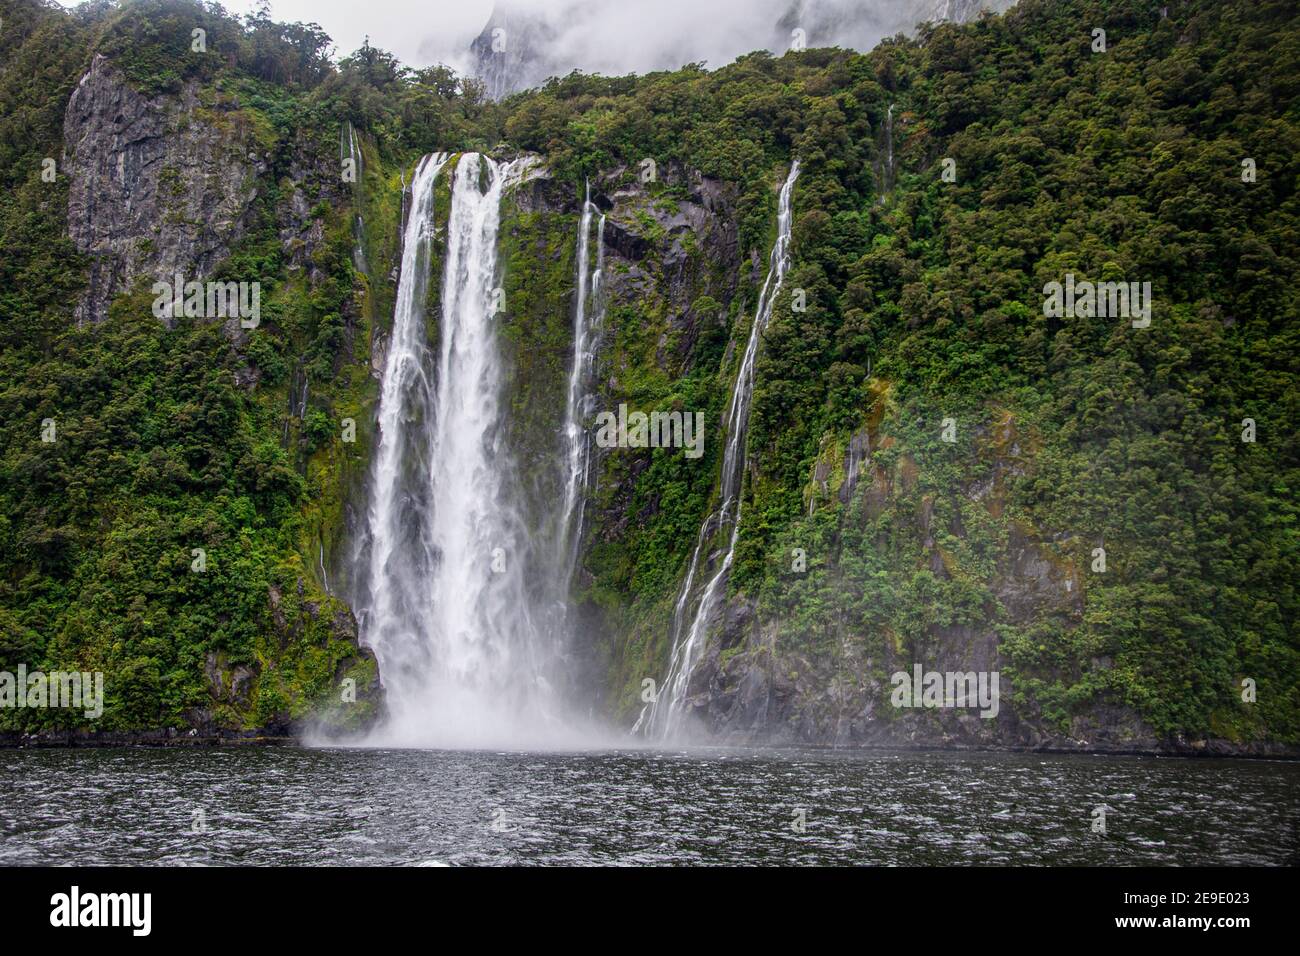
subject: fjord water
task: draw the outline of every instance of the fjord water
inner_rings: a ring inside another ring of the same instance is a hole
[[[732,392],[725,423],[726,442],[720,480],[719,506],[703,522],[674,609],[669,670],[655,699],[645,706],[633,730],[658,739],[670,739],[677,727],[692,673],[706,639],[708,629],[724,595],[738,540],[741,514],[741,493],[746,463],[748,427],[755,377],[755,366],[759,345],[790,264],[789,250],[792,219],[792,196],[800,165],[795,159],[779,195],[777,237],[770,254],[768,270]],[[729,533],[721,561],[697,598],[694,585],[709,546],[719,532]]]
[[[502,195],[529,167],[530,159],[501,164],[469,152],[455,159],[446,224],[436,358],[429,347],[426,318],[431,251],[436,235],[435,184],[448,160],[441,154],[423,159],[412,180],[397,298],[380,403],[378,448],[370,492],[367,534],[358,561],[368,572],[356,598],[363,641],[376,650],[390,714],[372,742],[416,746],[493,746],[554,739],[565,730],[555,689],[555,636],[545,623],[528,576],[532,544],[506,434],[503,369],[498,340],[500,301],[497,245]]]
[[[263,864],[974,864],[981,865],[1294,864],[1300,862],[1300,763],[1037,755],[713,750],[544,753],[206,748],[0,751],[0,864]],[[1107,833],[1092,832],[1093,810],[1107,806]],[[807,823],[802,833],[792,826],[800,809]]]

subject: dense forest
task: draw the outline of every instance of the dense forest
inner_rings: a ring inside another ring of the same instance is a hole
[[[886,722],[887,675],[905,661],[996,662],[1012,690],[997,742],[1157,740],[1300,743],[1298,347],[1297,265],[1300,261],[1300,18],[1288,0],[1031,0],[967,26],[931,25],[862,53],[822,48],[637,77],[566,76],[497,103],[444,67],[412,70],[372,45],[335,60],[321,29],[179,0],[93,1],[69,11],[37,0],[0,0],[0,666],[105,672],[107,729],[183,726],[281,727],[311,715],[345,676],[375,680],[337,581],[346,571],[348,513],[367,466],[376,392],[371,348],[390,320],[402,186],[420,155],[436,150],[539,154],[557,192],[550,214],[518,209],[507,236],[508,329],[541,400],[517,402],[541,416],[566,358],[574,215],[585,190],[643,189],[648,212],[620,228],[654,250],[668,243],[657,216],[692,200],[692,182],[716,183],[735,234],[734,264],[685,239],[688,278],[674,295],[611,302],[601,354],[605,406],[699,409],[720,420],[775,229],[776,189],[794,157],[803,165],[794,198],[793,265],[759,353],[740,550],[700,691],[715,698],[759,667],[787,708],[768,736],[835,741],[836,707]],[[101,322],[74,319],[92,264],[69,236],[68,102],[98,57],[146,100],[189,103],[185,115],[248,153],[257,185],[215,277],[262,282],[262,325],[246,336],[199,319],[156,320],[146,276],[116,291]],[[717,443],[697,462],[644,450],[601,460],[577,597],[589,615],[595,694],[612,720],[634,717],[642,678],[663,673],[671,604],[718,476]],[[1043,313],[1045,285],[1082,280],[1151,283],[1151,322]],[[2,710],[0,730],[82,725],[76,712]],[[338,179],[340,143],[354,130],[365,160],[357,189]],[[846,473],[849,448],[869,448],[869,468]],[[665,173],[647,185],[636,174],[647,156]]]

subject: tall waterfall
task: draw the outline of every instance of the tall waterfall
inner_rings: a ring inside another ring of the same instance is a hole
[[[431,249],[435,238],[434,183],[448,160],[442,153],[422,160],[412,180],[399,284],[379,410],[379,437],[368,518],[368,588],[357,600],[362,610],[362,638],[379,656],[390,716],[380,738],[391,743],[448,746],[512,746],[546,738],[558,722],[541,632],[525,582],[530,543],[504,427],[503,376],[496,331],[499,304],[497,248],[501,195],[528,168],[528,159],[502,164],[469,152],[456,161],[446,230],[437,357],[431,355],[425,332],[425,308]]]
[[[422,159],[411,181],[394,318],[384,368],[378,418],[378,441],[373,468],[366,535],[369,563],[358,575],[362,591],[354,603],[359,612],[362,639],[381,659],[395,712],[405,707],[413,687],[427,669],[431,650],[424,639],[424,624],[432,615],[427,585],[436,559],[430,518],[428,479],[433,398],[430,361],[423,320],[433,229],[434,183],[448,159],[444,153]]]
[[[581,542],[585,492],[590,461],[590,433],[588,428],[590,381],[595,354],[594,344],[601,317],[601,286],[604,264],[604,214],[600,215],[596,226],[597,246],[595,269],[591,268],[590,242],[593,218],[599,211],[591,201],[588,184],[580,219],[577,246],[577,272],[574,310],[572,359],[567,390],[564,435],[566,456],[564,494],[556,540],[558,546],[561,572],[559,595],[561,600],[566,599]]]
[[[722,466],[719,508],[707,517],[700,530],[685,579],[675,604],[669,671],[654,700],[643,709],[633,731],[666,738],[673,733],[680,718],[693,669],[704,646],[709,624],[724,595],[727,579],[733,563],[740,528],[742,484],[745,470],[747,433],[754,383],[754,369],[760,339],[770,320],[773,307],[790,263],[789,250],[792,217],[791,196],[799,171],[799,162],[795,159],[778,198],[778,236],[769,256],[769,270],[763,285],[726,418],[727,442]],[[722,561],[703,589],[688,620],[695,583],[708,542],[730,524],[730,534]]]

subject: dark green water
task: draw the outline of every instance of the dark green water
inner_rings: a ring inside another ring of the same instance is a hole
[[[0,864],[764,864],[1283,864],[1300,862],[1300,763],[1073,756],[712,750],[545,754],[478,752],[268,749],[0,751]],[[1106,806],[1106,834],[1092,832],[1096,807]]]

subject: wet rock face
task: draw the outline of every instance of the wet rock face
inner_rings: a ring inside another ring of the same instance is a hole
[[[1100,700],[1065,726],[1045,716],[1033,699],[1018,699],[1015,676],[1001,645],[1000,626],[1054,621],[1064,632],[1082,620],[1083,583],[1076,565],[1061,554],[1062,541],[1011,521],[988,585],[991,600],[980,617],[966,623],[931,623],[917,646],[894,642],[887,633],[845,626],[817,636],[799,632],[797,623],[764,615],[749,596],[734,595],[712,623],[713,638],[692,679],[688,701],[690,721],[701,736],[727,743],[809,744],[818,746],[947,747],[1190,752],[1196,744],[1160,740],[1130,707],[1115,700]],[[913,562],[923,562],[937,580],[966,572],[939,540],[943,533],[965,541],[970,533],[953,502],[943,509],[934,493],[910,494],[905,488],[916,484],[915,465],[904,458],[893,468],[874,463],[872,449],[890,441],[865,426],[851,433],[843,448],[831,445],[812,467],[810,477],[824,498],[836,495],[843,506],[861,502],[864,515],[893,510],[908,533]],[[938,706],[893,700],[895,674],[912,676],[919,662],[923,674],[998,675],[996,709],[981,702]],[[992,479],[975,477],[952,488],[948,494],[1001,516],[1006,477],[1023,467],[1019,443],[993,441]],[[839,600],[841,581],[827,580],[827,600]],[[843,474],[833,474],[827,464],[843,461]],[[1094,669],[1112,666],[1107,658],[1097,658]]]
[[[546,166],[534,166],[524,180],[510,192],[510,198],[519,212],[524,214],[543,213],[564,213],[578,215],[581,211],[576,208],[571,186],[555,178],[553,174]],[[510,159],[516,157],[507,155],[499,158]]]
[[[188,86],[176,97],[148,97],[133,89],[105,57],[98,55],[72,95],[65,114],[63,171],[69,176],[68,234],[78,250],[91,257],[89,290],[74,311],[78,323],[103,321],[112,297],[129,288],[138,277],[160,282],[181,271],[187,281],[205,278],[228,254],[230,246],[242,235],[251,204],[258,193],[257,175],[266,170],[239,123],[225,123],[202,109],[194,86]]]
[[[593,183],[593,199],[606,213],[607,287],[613,300],[631,303],[661,302],[670,332],[679,333],[676,352],[657,356],[659,366],[671,372],[682,371],[694,348],[700,318],[691,309],[698,296],[706,294],[720,302],[729,302],[737,293],[741,262],[734,197],[726,185],[695,172],[672,165],[657,170],[659,180],[674,190],[672,199],[657,197],[638,177],[627,183],[624,169],[615,170],[600,183]]]
[[[595,408],[614,409],[629,397],[624,390],[625,356],[619,356],[615,345],[627,323],[655,324],[658,330],[652,352],[645,358],[672,378],[685,374],[695,359],[695,346],[704,322],[725,322],[725,306],[737,294],[741,270],[735,202],[731,189],[694,171],[667,164],[657,171],[659,187],[641,182],[635,168],[620,167],[591,178],[591,200],[604,214],[605,267],[602,280],[607,310],[597,350]],[[606,506],[592,511],[592,521],[603,541],[621,540],[631,523],[650,518],[648,510],[636,514],[631,503],[636,483],[649,464],[648,458],[634,458],[625,470],[612,466],[611,459],[623,457],[619,450],[594,448],[594,469],[601,487],[610,489]],[[720,314],[699,315],[693,306],[704,295],[725,305]],[[671,199],[660,187],[670,186]]]
[[[257,676],[257,670],[241,664],[231,667],[228,662],[224,653],[210,652],[205,657],[204,672],[214,704],[227,704],[239,710],[246,710],[250,703],[250,698]]]
[[[298,602],[291,601],[293,595],[272,584],[267,595],[274,642],[284,657],[280,666],[290,670],[299,665],[305,653],[323,653],[333,660],[326,693],[306,709],[283,707],[258,718],[258,697],[268,680],[274,684],[276,667],[267,672],[261,663],[232,663],[224,651],[208,651],[203,666],[209,697],[205,705],[191,710],[188,724],[205,734],[256,726],[260,734],[299,735],[307,728],[337,735],[365,730],[376,720],[384,704],[376,657],[371,649],[359,645],[356,620],[350,609],[336,602],[323,607],[319,602],[305,599],[304,581],[297,580]]]

